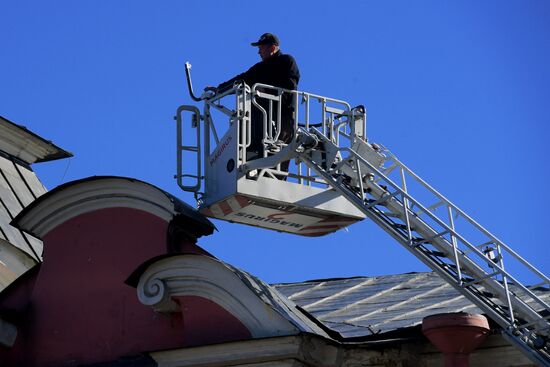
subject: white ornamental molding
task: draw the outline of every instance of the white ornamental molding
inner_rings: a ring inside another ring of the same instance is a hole
[[[254,293],[233,270],[220,261],[207,256],[199,255],[179,255],[162,259],[149,266],[141,276],[137,288],[138,298],[142,304],[152,307],[157,312],[169,313],[178,311],[178,306],[171,298],[177,296],[197,296],[205,298],[217,304],[238,319],[250,332],[253,338],[288,335],[297,335],[301,330],[294,323],[287,319],[271,305],[265,302]]]
[[[63,189],[56,192],[52,191],[47,195],[42,197],[16,218],[18,227],[36,236],[41,238],[51,230],[67,220],[85,213],[101,209],[119,207],[131,208],[146,211],[167,221],[171,220],[175,213],[174,204],[166,194],[154,186],[135,180],[119,177],[94,177],[67,184]]]

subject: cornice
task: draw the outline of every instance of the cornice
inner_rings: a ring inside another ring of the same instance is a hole
[[[23,161],[28,164],[42,162],[71,157],[72,153],[66,151],[56,146],[50,141],[44,139],[22,126],[16,124],[1,116],[0,117],[0,150]]]
[[[213,301],[237,318],[250,332],[254,338],[288,335],[295,335],[303,332],[312,333],[329,339],[327,334],[300,312],[292,302],[282,296],[275,290],[256,278],[217,259],[203,255],[185,254],[162,258],[141,269],[137,286],[138,298],[142,304],[152,307],[156,312],[170,313],[179,311],[179,306],[173,301],[173,297],[186,296],[199,296]]]
[[[180,214],[191,219],[197,228],[200,227],[201,233],[197,233],[197,236],[211,233],[214,228],[213,224],[181,201],[152,185],[135,179],[111,176],[92,177],[64,184],[43,195],[21,211],[14,219],[11,224],[37,237],[41,238],[58,225],[76,216],[99,209],[120,207],[137,209],[148,212],[166,221],[170,221],[175,216]]]

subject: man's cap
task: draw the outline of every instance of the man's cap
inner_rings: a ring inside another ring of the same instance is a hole
[[[279,46],[280,43],[278,38],[276,35],[269,33],[264,33],[264,35],[263,33],[257,42],[255,42],[251,43],[252,46],[269,45],[274,45]]]

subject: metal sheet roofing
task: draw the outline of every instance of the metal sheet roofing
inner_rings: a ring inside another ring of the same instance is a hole
[[[280,292],[305,310],[327,327],[338,332],[345,338],[364,337],[379,333],[384,333],[421,324],[423,317],[439,313],[458,312],[483,313],[435,273],[410,273],[407,274],[339,279],[320,280],[297,283],[272,285]],[[545,301],[550,301],[550,291],[539,291]]]
[[[0,115],[0,239],[8,242],[28,255],[36,261],[40,261],[42,252],[42,242],[36,238],[14,227],[10,223],[24,208],[47,191],[31,168],[29,164],[70,157],[72,155],[22,126],[14,123]]]
[[[21,210],[47,191],[30,167],[14,158],[4,154],[0,154],[0,239],[6,240],[16,247],[23,251],[36,260],[40,261],[42,250],[42,242],[34,237],[10,225],[12,220]]]

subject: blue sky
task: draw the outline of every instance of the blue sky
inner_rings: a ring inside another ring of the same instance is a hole
[[[0,114],[36,132],[76,155],[73,159],[36,165],[35,169],[49,189],[68,181],[94,175],[117,175],[139,178],[165,189],[194,206],[192,195],[180,191],[172,177],[175,172],[175,127],[172,118],[178,105],[191,103],[185,87],[184,62],[192,62],[195,88],[222,82],[259,61],[256,49],[248,45],[266,31],[279,35],[283,51],[295,56],[302,74],[299,89],[368,106],[367,130],[371,141],[382,143],[418,174],[545,273],[550,273],[547,237],[550,177],[549,161],[550,115],[550,2],[543,0],[509,1],[279,1],[269,7],[263,2],[241,1],[56,1],[5,1],[0,4],[2,19],[0,70]],[[220,232],[199,242],[213,254],[270,282],[287,282],[322,278],[394,274],[428,269],[374,224],[364,221],[327,237],[311,239],[215,221]]]

